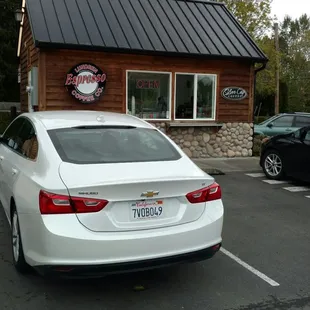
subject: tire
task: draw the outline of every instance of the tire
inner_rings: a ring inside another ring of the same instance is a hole
[[[11,238],[12,252],[13,264],[15,268],[19,273],[24,274],[28,273],[30,271],[30,267],[27,263],[25,259],[23,249],[21,237],[20,230],[18,215],[15,207],[12,211],[11,222]]]
[[[278,151],[274,150],[267,150],[264,154],[263,156],[262,165],[263,170],[267,178],[274,180],[280,180],[285,176],[282,156],[280,155]]]

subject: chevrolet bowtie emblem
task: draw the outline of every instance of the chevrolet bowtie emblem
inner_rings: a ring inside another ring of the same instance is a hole
[[[148,192],[143,192],[141,195],[141,197],[151,198],[155,196],[158,196],[159,192],[160,191],[146,191]]]

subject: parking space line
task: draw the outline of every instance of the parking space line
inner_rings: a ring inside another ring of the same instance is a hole
[[[248,173],[250,174],[246,174],[246,175],[254,178],[263,177],[266,175],[263,173]]]
[[[296,186],[298,187],[286,187],[282,189],[292,192],[301,192],[310,191],[310,188],[308,187]]]
[[[266,275],[262,273],[239,258],[230,252],[223,248],[220,249],[221,252],[229,257],[246,269],[272,286],[279,286],[280,284],[270,278]]]
[[[273,185],[276,185],[288,183],[287,181],[283,181],[273,180],[263,180],[263,182]]]

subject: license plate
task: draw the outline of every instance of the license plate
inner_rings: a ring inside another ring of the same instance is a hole
[[[131,217],[133,220],[148,219],[159,218],[163,216],[163,201],[161,200],[155,200],[153,201],[142,201],[136,202],[131,204]]]

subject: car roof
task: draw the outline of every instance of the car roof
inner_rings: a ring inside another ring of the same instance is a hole
[[[27,113],[22,114],[21,116],[25,116],[29,118],[34,121],[39,121],[45,126],[46,130],[66,128],[81,126],[98,126],[102,125],[113,126],[131,126],[145,128],[153,128],[152,125],[138,118],[133,116],[120,113],[107,112],[99,111],[84,111],[86,110],[78,111],[68,111],[47,111]]]

